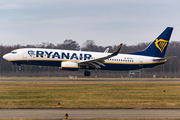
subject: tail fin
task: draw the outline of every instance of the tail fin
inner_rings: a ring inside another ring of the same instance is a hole
[[[164,57],[169,41],[173,30],[173,27],[168,27],[155,39],[157,40],[155,40],[144,50],[139,52],[133,53],[130,54],[141,55],[145,56],[160,57]]]

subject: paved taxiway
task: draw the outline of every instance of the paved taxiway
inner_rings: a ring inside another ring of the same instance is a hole
[[[68,113],[69,117],[67,118],[72,119],[83,119],[102,118],[124,118],[128,119],[145,118],[162,118],[167,119],[165,118],[172,119],[180,118],[180,109],[0,109],[0,118],[24,118],[43,119],[63,119],[66,113]]]
[[[137,79],[139,78],[135,79],[121,79],[123,78],[117,79],[99,79],[93,78],[95,79],[91,78],[93,79],[65,79],[59,78],[61,79],[0,79],[0,82],[74,82],[72,81],[77,82],[96,82],[94,81],[99,82],[109,82],[107,81],[112,82],[180,82],[180,79],[155,79],[151,78],[153,79]]]

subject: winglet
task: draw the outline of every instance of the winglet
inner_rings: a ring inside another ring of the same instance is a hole
[[[104,52],[104,53],[108,53],[109,49],[108,47]]]
[[[119,52],[121,48],[122,44],[122,42],[117,49],[110,55],[115,56],[119,53]]]

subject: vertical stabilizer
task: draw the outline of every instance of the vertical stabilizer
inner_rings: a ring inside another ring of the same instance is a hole
[[[144,50],[139,52],[133,53],[130,54],[141,55],[145,56],[160,57],[164,57],[169,41],[173,30],[173,27],[167,27],[152,43]]]

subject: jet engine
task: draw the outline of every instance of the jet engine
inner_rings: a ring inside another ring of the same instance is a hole
[[[61,69],[65,70],[69,70],[76,71],[78,70],[78,64],[76,62],[68,61],[63,61],[65,62],[61,62]]]

